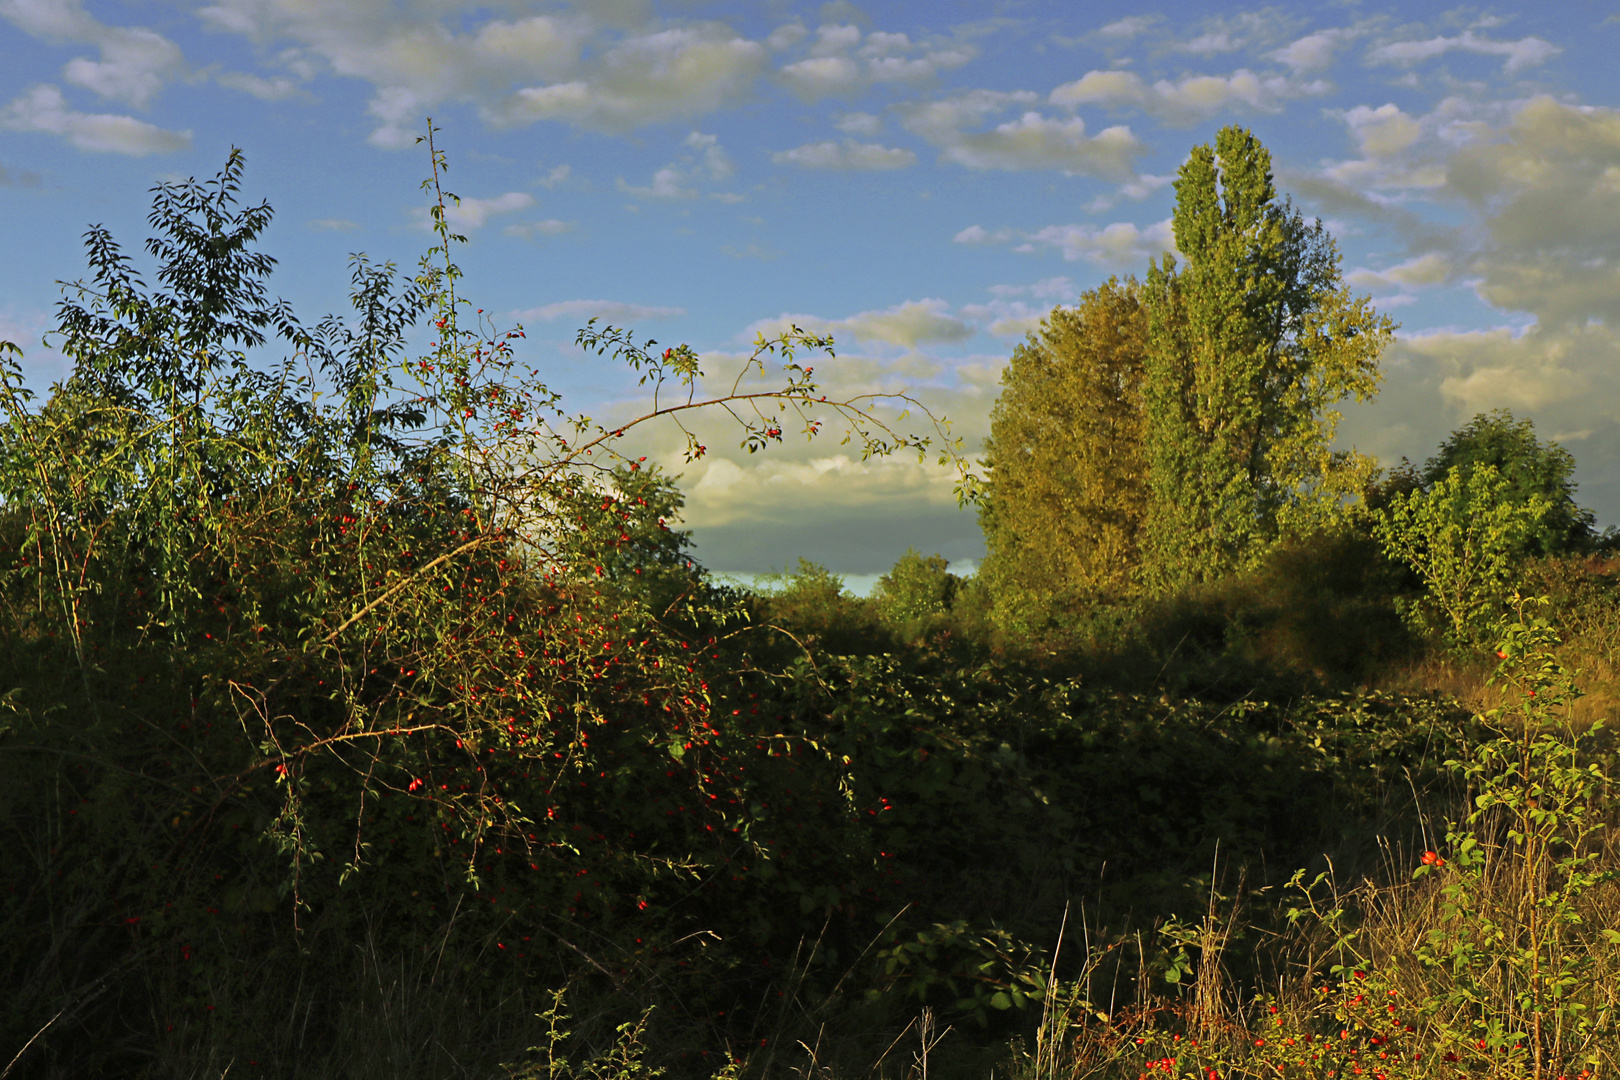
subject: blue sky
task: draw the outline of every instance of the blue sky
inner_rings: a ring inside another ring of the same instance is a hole
[[[64,281],[83,274],[82,232],[99,222],[138,252],[153,183],[216,173],[233,144],[246,152],[245,198],[277,209],[263,248],[281,261],[272,286],[310,321],[345,306],[350,252],[411,267],[427,244],[419,188],[428,159],[413,143],[432,114],[450,159],[470,295],[491,312],[528,328],[527,355],[579,409],[616,416],[636,408],[634,383],[573,347],[574,330],[593,314],[699,350],[714,374],[736,369],[756,332],[794,322],[835,335],[839,356],[817,370],[834,391],[910,390],[977,448],[1007,355],[1042,314],[1113,274],[1139,273],[1169,245],[1170,180],[1190,149],[1230,122],[1250,126],[1273,152],[1279,185],[1338,238],[1348,281],[1403,325],[1376,403],[1347,408],[1341,437],[1385,461],[1426,458],[1445,434],[1479,411],[1509,407],[1576,454],[1583,501],[1606,523],[1620,522],[1620,27],[1620,2],[1501,7],[1389,4],[861,3],[496,3],[270,0],[147,3],[0,0],[0,335],[25,347],[27,369],[42,386],[63,370],[41,339]],[[967,564],[983,553],[974,514],[957,509],[950,474],[911,459],[863,463],[830,438],[747,456],[715,426],[708,460],[682,466],[673,433],[650,435],[644,451],[681,471],[700,559],[720,572],[755,573],[807,556],[853,576],[880,572],[910,545]]]

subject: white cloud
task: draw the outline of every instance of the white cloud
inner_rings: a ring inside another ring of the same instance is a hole
[[[358,230],[360,226],[356,223],[345,219],[326,218],[313,220],[308,223],[309,228],[319,231],[349,232]]]
[[[765,44],[774,51],[781,51],[791,48],[805,39],[808,35],[808,31],[802,23],[794,22],[779,27],[766,37]]]
[[[1382,270],[1358,268],[1345,276],[1356,288],[1400,290],[1378,302],[1384,306],[1430,287],[1465,282],[1498,313],[1496,329],[1417,328],[1400,336],[1386,355],[1387,386],[1378,407],[1352,419],[1356,440],[1392,453],[1423,454],[1473,413],[1504,407],[1533,420],[1543,432],[1593,432],[1580,451],[1582,495],[1606,522],[1620,517],[1620,384],[1620,111],[1536,97],[1516,104],[1448,99],[1419,121],[1428,137],[1400,152],[1408,158],[1421,148],[1441,179],[1427,197],[1447,207],[1459,222],[1442,226],[1418,218],[1407,208],[1344,196],[1340,211],[1394,228],[1411,245],[1407,259]],[[1449,124],[1455,133],[1449,140],[1439,133]]]
[[[1140,264],[1175,248],[1171,221],[1167,219],[1142,229],[1130,222],[1116,222],[1100,228],[1082,224],[1048,226],[1035,231],[1018,231],[1006,229],[990,232],[976,225],[959,232],[954,239],[957,243],[978,244],[1018,242],[1013,250],[1024,253],[1055,249],[1068,261],[1086,260],[1102,266],[1120,266]]]
[[[1020,300],[1009,300],[998,298],[986,304],[976,304],[964,305],[960,310],[962,315],[982,324],[990,335],[1000,337],[1021,337],[1037,329],[1042,321],[1050,312],[1050,308],[1029,304]]]
[[[724,27],[715,25],[679,27],[632,37],[610,48],[586,76],[518,90],[495,112],[499,118],[512,123],[550,119],[610,130],[626,130],[652,123],[701,115],[745,96],[764,67],[767,50],[760,43],[743,39]]]
[[[670,200],[696,198],[700,193],[697,183],[723,181],[733,174],[734,166],[715,135],[692,130],[681,143],[688,150],[675,161],[656,171],[647,186],[631,185],[621,178],[617,182],[618,189],[637,198]]]
[[[816,56],[784,66],[779,74],[790,90],[806,101],[814,101],[833,94],[852,92],[860,88],[860,67],[853,59],[839,56]]]
[[[978,53],[972,46],[953,42],[913,43],[906,34],[877,32],[867,37],[863,46],[861,31],[851,24],[822,25],[807,57],[781,66],[777,77],[789,90],[807,102],[834,95],[852,95],[877,82],[924,82],[970,61]]]
[[[928,51],[923,56],[914,58],[898,57],[881,57],[871,59],[868,64],[868,77],[875,82],[922,82],[933,78],[943,71],[951,70],[965,65],[977,55],[976,50],[967,45]]]
[[[1229,31],[1221,30],[1200,35],[1176,46],[1178,50],[1195,54],[1204,55],[1234,51],[1241,47],[1241,42],[1237,41]]]
[[[860,43],[862,34],[858,27],[848,24],[821,25],[816,32],[816,39],[810,50],[811,54],[818,57],[838,55],[848,51]]]
[[[1456,268],[1453,260],[1445,254],[1429,252],[1380,271],[1358,268],[1345,274],[1346,283],[1357,289],[1376,291],[1402,290],[1406,291],[1446,284],[1456,275]],[[1390,297],[1379,300],[1380,306],[1395,306],[1401,298]]]
[[[62,69],[65,81],[92,91],[101,96],[144,108],[161,89],[165,80],[183,73],[185,63],[179,46],[155,31],[140,27],[115,27],[102,23],[84,10],[82,0],[0,0],[0,15],[30,35],[51,41],[88,44],[99,48],[100,60],[76,57]]]
[[[547,219],[538,221],[512,224],[502,229],[505,235],[517,236],[527,238],[543,235],[557,235],[568,231],[573,227],[572,223],[556,219]]]
[[[1345,112],[1342,117],[1357,140],[1362,153],[1374,158],[1388,158],[1406,149],[1423,134],[1420,124],[1391,102],[1375,109],[1360,105]]]
[[[240,72],[223,72],[213,77],[219,85],[249,94],[262,100],[271,101],[285,100],[306,95],[297,81],[285,76],[267,78]]]
[[[699,159],[693,163],[694,169],[713,181],[721,181],[729,178],[734,172],[734,165],[724,150],[719,144],[717,136],[696,131],[691,131],[682,144],[693,150]]]
[[[999,297],[1022,295],[1030,295],[1038,299],[1057,300],[1072,298],[1078,295],[1079,290],[1068,276],[1052,276],[1027,285],[1000,285],[992,286],[989,291]]]
[[[1129,40],[1151,30],[1160,20],[1160,16],[1129,16],[1107,24],[1096,32],[1098,36],[1109,40],[1122,41]]]
[[[1056,87],[1048,97],[1051,104],[1071,108],[1086,104],[1117,108],[1134,108],[1169,123],[1190,124],[1210,118],[1221,110],[1240,106],[1267,112],[1279,110],[1285,101],[1307,95],[1322,93],[1328,89],[1324,83],[1304,83],[1282,76],[1261,76],[1243,68],[1228,76],[1192,76],[1175,83],[1163,79],[1150,84],[1133,72],[1115,69],[1090,71],[1080,79]]]
[[[1013,238],[1012,230],[1002,229],[993,233],[976,224],[959,231],[953,238],[955,243],[974,244],[1003,243]]]
[[[190,132],[175,132],[123,115],[83,113],[71,110],[58,87],[43,84],[34,86],[0,110],[0,129],[23,132],[39,132],[65,137],[75,148],[95,152],[114,152],[135,156],[176,151],[188,147],[192,141]]]
[[[769,339],[795,326],[812,333],[848,334],[862,341],[890,344],[913,350],[922,344],[937,342],[951,343],[963,341],[973,335],[975,328],[949,311],[950,305],[942,299],[930,298],[905,302],[886,309],[865,311],[843,319],[831,320],[811,315],[787,313],[751,324],[743,333],[742,338],[751,342],[761,332]]]
[[[1439,393],[1456,415],[1469,415],[1500,407],[1535,412],[1573,400],[1594,389],[1590,375],[1571,366],[1570,340],[1552,335],[1516,332],[1506,327],[1476,331],[1435,331],[1402,337],[1399,352],[1409,362],[1416,360],[1440,371]],[[1613,359],[1613,337],[1608,338],[1606,350]]]
[[[1306,35],[1271,53],[1271,58],[1289,66],[1297,76],[1316,73],[1330,66],[1336,52],[1351,41],[1360,36],[1360,30],[1339,28],[1319,31]]]
[[[401,8],[375,0],[354,0],[339,7],[293,0],[216,0],[198,13],[207,26],[265,42],[293,42],[276,54],[276,60],[301,79],[322,69],[369,83],[374,90],[369,110],[378,122],[370,141],[384,147],[412,146],[422,115],[445,101],[471,105],[492,125],[517,125],[550,119],[596,130],[619,131],[700,115],[746,98],[765,69],[769,49],[717,22],[665,23],[646,10],[589,4],[572,11],[518,18],[489,18],[484,8],[448,19],[442,4]]]
[[[640,321],[680,318],[686,315],[686,308],[670,306],[651,306],[604,300],[582,300],[556,302],[515,312],[512,317],[517,320],[550,321],[567,318],[582,323],[593,317],[603,322],[622,324]]]
[[[949,314],[949,305],[942,299],[925,299],[918,301],[909,301],[888,309],[860,313],[840,322],[857,338],[869,341],[880,341],[911,348],[926,342],[959,342],[972,336],[972,328],[960,319]]]
[[[866,144],[847,139],[840,143],[829,141],[809,144],[772,154],[772,162],[793,164],[808,168],[851,170],[888,170],[907,167],[915,162],[917,155],[908,149],[886,147],[879,144]]]
[[[550,169],[545,176],[534,182],[550,190],[566,182],[572,177],[572,167],[567,164],[561,164]]]
[[[1480,37],[1469,30],[1455,37],[1438,36],[1420,41],[1391,42],[1374,48],[1368,55],[1369,62],[1376,64],[1401,64],[1410,66],[1456,50],[1505,57],[1504,69],[1509,74],[1540,64],[1564,50],[1540,38],[1528,37],[1515,41],[1499,41]]]
[[[695,188],[683,186],[686,174],[680,169],[672,165],[655,171],[649,184],[644,186],[631,185],[621,178],[616,182],[619,190],[637,198],[668,199],[687,199],[696,198],[699,193]]]
[[[446,219],[453,228],[470,230],[483,227],[491,217],[534,206],[535,200],[533,196],[522,192],[508,192],[490,199],[461,198],[458,204],[447,204],[445,211]]]
[[[1134,159],[1147,150],[1126,126],[1113,126],[1088,136],[1084,121],[1078,116],[1065,120],[1051,118],[1029,109],[1016,118],[987,129],[971,130],[1012,105],[1032,103],[1035,95],[1025,92],[1006,93],[978,90],[902,110],[903,125],[941,150],[940,159],[977,170],[1015,170],[1053,168],[1069,174],[1121,179],[1132,176]]]
[[[875,136],[882,128],[882,119],[874,114],[862,112],[854,112],[845,114],[837,119],[835,125],[839,130],[851,135],[867,137]]]

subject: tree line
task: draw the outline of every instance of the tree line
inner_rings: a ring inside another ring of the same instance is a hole
[[[1398,524],[1382,531],[1386,550],[1430,577],[1442,547],[1473,542],[1455,533],[1489,499],[1523,509],[1485,545],[1501,555],[1563,552],[1596,542],[1594,519],[1574,503],[1573,458],[1560,446],[1538,443],[1531,424],[1504,413],[1481,415],[1452,435],[1422,470],[1404,463],[1386,477],[1364,453],[1334,447],[1342,402],[1371,400],[1381,384],[1379,361],[1397,326],[1344,284],[1337,246],[1320,221],[1309,222],[1274,185],[1269,152],[1251,132],[1233,125],[1193,151],[1177,175],[1173,230],[1178,252],[1150,262],[1144,279],[1115,277],[1051,312],[1010,357],[984,453],[989,472],[979,513],[988,552],[981,574],[999,631],[1014,640],[1029,640],[1100,609],[1167,595],[1255,570],[1287,538],[1371,528],[1370,515],[1394,510]],[[1477,572],[1455,567],[1445,588],[1488,593]],[[1448,540],[1436,537],[1442,518],[1453,527]]]

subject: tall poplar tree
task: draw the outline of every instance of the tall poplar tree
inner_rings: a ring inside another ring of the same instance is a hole
[[[1338,249],[1320,222],[1308,223],[1274,188],[1269,151],[1246,129],[1231,126],[1220,130],[1214,147],[1198,145],[1178,173],[1173,228],[1183,266],[1170,255],[1151,265],[1143,297],[1150,324],[1143,379],[1144,445],[1149,508],[1143,527],[1143,583],[1157,592],[1220,577],[1250,565],[1284,534],[1322,526],[1335,518],[1372,469],[1369,458],[1330,449],[1340,415],[1332,406],[1347,398],[1368,399],[1380,383],[1377,360],[1395,326],[1342,284]]]
[[[1137,540],[1146,508],[1142,380],[1149,327],[1138,282],[1112,279],[1082,296],[1074,308],[1057,307],[1015,352],[1002,376],[1003,390],[991,414],[991,435],[986,445],[987,495],[979,513],[989,553],[980,575],[992,594],[997,625],[1020,635],[1038,632],[1044,624],[1130,592],[1137,563]]]

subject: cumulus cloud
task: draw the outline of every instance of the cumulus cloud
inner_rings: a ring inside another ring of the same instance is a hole
[[[918,301],[909,301],[888,309],[863,312],[842,321],[840,325],[847,328],[857,339],[885,342],[910,348],[929,342],[960,342],[972,336],[973,330],[967,323],[949,313],[949,305],[942,299],[926,299]]]
[[[558,235],[568,231],[573,227],[572,223],[556,219],[546,219],[537,221],[518,223],[506,226],[503,230],[503,234],[530,239],[539,236]]]
[[[1376,291],[1417,289],[1445,284],[1455,277],[1456,269],[1452,259],[1445,254],[1430,252],[1380,271],[1358,268],[1344,275],[1346,282],[1356,288]]]
[[[853,95],[878,82],[924,82],[969,62],[978,53],[971,45],[948,41],[913,42],[906,34],[879,32],[864,35],[856,25],[830,24],[819,27],[806,57],[783,65],[777,72],[778,80],[791,92],[807,102],[835,95]]]
[[[191,132],[175,132],[123,115],[78,112],[69,108],[59,88],[45,83],[33,87],[0,109],[0,129],[23,132],[37,132],[61,136],[78,149],[94,152],[112,152],[135,156],[178,151],[191,144]]]
[[[852,93],[860,88],[860,67],[853,59],[840,56],[815,56],[784,66],[780,71],[780,76],[789,89],[807,102],[838,93]]]
[[[1414,455],[1427,452],[1452,428],[1477,412],[1506,407],[1534,420],[1543,433],[1587,433],[1580,453],[1582,496],[1607,522],[1620,521],[1620,110],[1569,104],[1540,96],[1513,106],[1504,119],[1483,105],[1456,115],[1471,117],[1468,136],[1452,144],[1437,138],[1433,146],[1444,180],[1427,195],[1461,212],[1464,219],[1440,240],[1406,228],[1411,257],[1381,271],[1358,269],[1346,276],[1357,288],[1394,288],[1404,297],[1425,288],[1464,281],[1498,312],[1502,326],[1490,329],[1420,328],[1402,335],[1386,354],[1387,385],[1378,409],[1347,415],[1348,433],[1367,445]],[[1372,207],[1363,216],[1399,225],[1404,209]]]
[[[265,101],[276,101],[308,96],[296,80],[283,76],[268,78],[240,72],[225,72],[215,75],[215,81],[220,85],[246,93]]]
[[[85,11],[81,0],[0,0],[0,15],[30,35],[50,41],[92,45],[99,50],[100,58],[75,57],[63,68],[63,80],[111,99],[137,107],[146,107],[168,79],[182,73],[185,65],[180,47],[162,35],[144,27],[119,27],[106,25]]]
[[[1290,67],[1296,76],[1300,76],[1317,73],[1329,67],[1337,51],[1360,35],[1358,30],[1344,28],[1317,31],[1299,38],[1271,53],[1272,58]]]
[[[701,115],[747,98],[766,71],[771,49],[714,21],[665,22],[644,11],[587,4],[570,11],[513,18],[489,17],[484,9],[447,20],[441,6],[403,8],[377,0],[354,0],[338,9],[291,0],[215,0],[198,13],[208,27],[264,42],[291,42],[275,54],[278,61],[301,78],[321,70],[370,83],[374,93],[368,109],[377,124],[369,139],[381,147],[413,146],[422,114],[447,101],[471,105],[492,125],[520,125],[549,120],[612,133]]]
[[[1046,300],[1060,300],[1074,297],[1078,295],[1079,290],[1068,276],[1053,276],[1025,285],[995,285],[988,290],[997,297],[1027,295]]]
[[[1021,337],[1039,328],[1041,321],[1050,312],[1050,307],[1030,304],[1024,301],[998,298],[987,303],[963,305],[960,310],[963,316],[984,325],[989,334],[999,337]]]
[[[734,165],[714,135],[693,130],[682,142],[687,151],[676,161],[656,171],[648,185],[630,185],[621,178],[617,183],[619,190],[641,199],[690,199],[699,196],[698,183],[724,181],[734,173]]]
[[[1241,42],[1235,38],[1230,31],[1222,30],[1203,34],[1178,44],[1176,48],[1180,51],[1203,55],[1233,51],[1241,47]]]
[[[1513,114],[1515,104],[1454,94],[1442,99],[1428,113],[1413,117],[1391,102],[1377,107],[1361,105],[1345,110],[1329,110],[1326,114],[1342,120],[1362,157],[1326,163],[1316,176],[1388,207],[1411,191],[1442,191],[1448,183],[1449,161],[1458,149],[1477,143],[1489,143]]]
[[[562,164],[552,168],[542,177],[534,182],[540,186],[551,189],[568,182],[572,175],[572,167],[567,164]]]
[[[1405,150],[1421,136],[1422,130],[1418,122],[1391,102],[1375,109],[1360,105],[1345,112],[1342,117],[1358,142],[1361,152],[1373,158],[1387,158]]]
[[[808,144],[772,155],[773,162],[780,164],[793,164],[808,168],[847,170],[888,170],[907,167],[915,162],[916,154],[908,149],[886,147],[880,144],[858,143],[850,138],[840,143],[829,141]]]
[[[1050,104],[1071,108],[1086,105],[1100,105],[1111,108],[1134,108],[1170,124],[1190,124],[1208,119],[1224,109],[1243,107],[1267,112],[1279,110],[1287,100],[1326,91],[1325,83],[1302,83],[1284,76],[1261,76],[1243,68],[1228,76],[1193,76],[1175,83],[1164,79],[1150,84],[1132,71],[1114,70],[1093,70],[1077,80],[1057,86],[1049,95]]]
[[[1026,92],[1008,93],[978,90],[933,102],[906,107],[901,113],[903,126],[941,150],[940,160],[977,170],[1058,169],[1068,174],[1124,179],[1134,175],[1133,161],[1147,150],[1127,126],[1112,126],[1089,136],[1082,118],[1056,119],[1027,108],[1017,118],[984,128],[984,121],[1017,105],[1033,104],[1036,95]]]
[[[619,190],[637,198],[649,199],[689,199],[697,197],[698,191],[692,187],[684,186],[685,173],[680,169],[672,165],[655,171],[648,185],[632,185],[621,179],[617,181]]]
[[[1002,229],[992,232],[976,224],[959,231],[953,238],[953,242],[967,244],[981,244],[1004,243],[1013,238],[1014,234],[1012,230]]]
[[[1457,36],[1438,36],[1422,40],[1391,42],[1376,47],[1368,53],[1368,62],[1375,64],[1398,64],[1410,66],[1456,50],[1504,57],[1504,70],[1510,75],[1540,64],[1564,50],[1540,38],[1528,37],[1515,41],[1503,41],[1484,38],[1469,30]]]
[[[588,127],[622,131],[652,123],[701,115],[744,97],[763,68],[768,51],[760,43],[747,40],[718,25],[673,28],[633,37],[613,47],[582,77],[518,89],[492,114],[508,123],[562,120]]]
[[[813,315],[785,313],[775,318],[760,320],[750,325],[743,333],[744,340],[753,340],[758,333],[772,338],[796,326],[811,333],[847,334],[861,341],[894,345],[913,350],[923,344],[961,342],[971,337],[975,330],[969,323],[950,313],[950,305],[942,299],[930,298],[922,300],[907,301],[886,309],[865,311],[842,319],[831,320]]]
[[[1086,224],[1054,225],[1031,231],[1003,229],[992,232],[975,225],[961,231],[954,238],[955,242],[967,244],[994,244],[1016,242],[1013,250],[1023,254],[1058,249],[1066,261],[1086,260],[1101,266],[1134,266],[1175,249],[1173,231],[1170,218],[1144,228],[1129,222],[1116,222],[1100,228]]]
[[[1128,41],[1149,31],[1162,19],[1158,16],[1129,16],[1106,24],[1096,32],[1099,37],[1112,41]]]
[[[461,198],[459,203],[447,205],[445,215],[451,227],[470,230],[483,227],[491,217],[534,206],[535,201],[533,196],[523,192],[508,192],[501,195],[486,199],[470,198]]]
[[[841,131],[854,136],[873,137],[881,131],[882,119],[874,114],[862,112],[845,113],[835,121],[835,125]]]
[[[514,312],[513,319],[531,321],[553,321],[567,318],[582,324],[593,317],[603,322],[621,324],[643,321],[679,318],[687,314],[684,307],[639,305],[615,301],[582,299],[556,302]]]
[[[1578,327],[1595,318],[1620,331],[1620,109],[1569,106],[1546,96],[1527,101],[1499,137],[1462,147],[1451,161],[1449,190],[1473,205],[1488,227],[1489,245],[1480,263],[1480,296],[1497,307],[1534,313],[1541,325]]]

